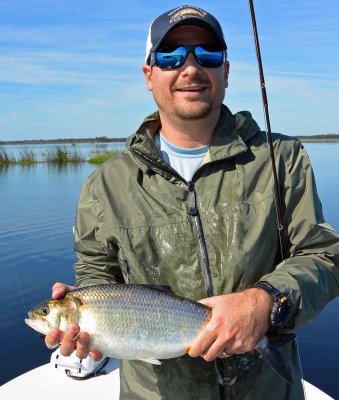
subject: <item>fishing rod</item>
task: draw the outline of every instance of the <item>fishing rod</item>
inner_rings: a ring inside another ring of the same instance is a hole
[[[262,63],[257,27],[255,14],[253,0],[249,0],[249,4],[252,22],[253,33],[258,63],[259,72],[261,89],[263,105],[265,117],[267,141],[269,146],[272,169],[272,173],[274,182],[274,195],[277,218],[277,226],[279,237],[281,262],[285,259],[286,247],[285,229],[283,221],[282,202],[280,192],[279,182],[278,180],[275,159],[271,127],[269,113],[268,104],[265,81]]]
[[[286,250],[286,240],[284,232],[285,228],[283,223],[282,202],[280,194],[280,190],[275,161],[272,134],[269,115],[267,95],[263,69],[257,28],[253,0],[249,0],[250,11],[251,15],[254,39],[258,64],[260,79],[262,98],[265,117],[267,141],[269,145],[272,168],[272,173],[274,181],[274,191],[275,205],[277,216],[277,221],[279,237],[281,257],[282,262],[285,258]],[[303,374],[302,367],[298,345],[296,338],[294,340],[296,348],[300,374],[303,382]],[[304,383],[302,384],[305,400],[307,398]]]

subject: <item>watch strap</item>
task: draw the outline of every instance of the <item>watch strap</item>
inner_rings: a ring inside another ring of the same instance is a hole
[[[284,294],[279,291],[279,290],[274,287],[269,283],[265,281],[258,281],[253,287],[258,288],[264,291],[271,296],[274,301],[274,305],[273,305],[271,314],[270,319],[272,327],[276,328],[280,328],[284,327],[287,323],[290,317],[290,310],[291,310],[289,297]]]

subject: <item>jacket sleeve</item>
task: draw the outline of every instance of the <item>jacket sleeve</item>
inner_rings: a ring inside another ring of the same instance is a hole
[[[77,257],[77,262],[75,263],[76,281],[76,286],[86,286],[95,284],[116,283],[122,283],[123,279],[117,256],[117,249],[111,246],[105,246],[102,239],[103,222],[104,216],[100,204],[93,191],[92,178],[91,176],[83,185],[78,203],[74,233],[74,247]]]
[[[285,159],[286,170],[285,176],[284,199],[285,203],[284,222],[289,248],[285,260],[279,264],[273,272],[262,277],[261,280],[267,281],[281,292],[289,296],[291,303],[291,317],[289,326],[294,329],[298,329],[314,318],[325,306],[328,302],[339,295],[339,236],[324,220],[321,203],[318,196],[313,171],[308,157],[300,142],[297,142],[296,147]]]

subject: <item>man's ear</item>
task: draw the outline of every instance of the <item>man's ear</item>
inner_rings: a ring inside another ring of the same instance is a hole
[[[153,87],[152,82],[152,69],[150,65],[144,64],[142,68],[145,78],[147,87],[149,91],[152,91]]]

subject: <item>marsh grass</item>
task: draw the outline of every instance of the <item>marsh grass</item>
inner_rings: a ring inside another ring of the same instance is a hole
[[[65,146],[57,146],[51,150],[47,150],[43,152],[43,161],[52,164],[80,163],[86,161],[84,157],[77,150],[70,151],[69,152]]]
[[[16,163],[16,159],[13,155],[12,153],[8,152],[5,148],[0,146],[0,165],[13,164],[14,164]]]
[[[17,164],[24,165],[29,165],[37,163],[44,163],[61,165],[65,165],[69,163],[77,164],[87,162],[94,164],[100,164],[121,153],[121,149],[110,149],[106,146],[97,146],[92,150],[88,152],[87,157],[74,147],[70,151],[69,147],[63,146],[58,146],[44,150],[38,156],[33,149],[28,147],[24,147],[20,149],[16,156],[0,145],[0,165],[13,165]]]
[[[35,153],[33,149],[27,148],[21,148],[20,151],[19,157],[16,161],[16,163],[24,165],[33,164],[37,162],[37,158]]]
[[[94,150],[89,153],[89,157],[88,162],[94,164],[100,164],[117,155],[121,152],[117,150],[101,150],[95,149],[97,150]]]

